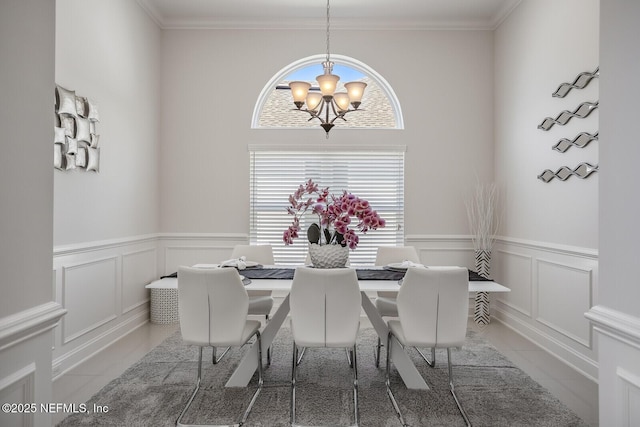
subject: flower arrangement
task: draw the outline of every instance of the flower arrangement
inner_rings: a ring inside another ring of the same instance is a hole
[[[385,227],[385,220],[379,216],[377,212],[371,208],[369,202],[345,191],[338,197],[330,193],[328,188],[321,189],[310,178],[304,185],[300,185],[296,191],[288,197],[290,205],[287,209],[287,213],[294,216],[293,223],[283,232],[283,240],[286,245],[292,244],[294,239],[298,237],[300,229],[299,219],[309,210],[314,214],[318,215],[318,222],[311,225],[307,232],[308,242],[322,245],[323,236],[326,244],[339,244],[355,250],[360,240],[355,230],[365,233],[369,230]],[[357,224],[352,225],[352,217],[358,218]]]

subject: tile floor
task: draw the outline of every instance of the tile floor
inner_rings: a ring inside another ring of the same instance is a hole
[[[498,321],[494,321],[480,331],[472,321],[469,326],[476,329],[502,353],[529,375],[547,389],[592,427],[598,426],[598,385],[583,376]],[[53,402],[83,403],[110,381],[118,376],[127,368],[177,330],[178,325],[159,325],[148,323],[139,328],[84,363],[65,374],[53,383]],[[54,425],[60,421],[65,414],[61,414],[53,419]]]

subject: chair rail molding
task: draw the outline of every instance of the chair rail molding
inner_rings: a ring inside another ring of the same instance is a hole
[[[592,322],[595,331],[608,336],[634,348],[640,350],[640,318],[600,305],[596,305],[585,313],[585,317]]]
[[[23,341],[27,340],[35,336],[46,332],[54,328],[67,311],[58,303],[51,301],[9,316],[0,319],[0,351],[4,350]]]

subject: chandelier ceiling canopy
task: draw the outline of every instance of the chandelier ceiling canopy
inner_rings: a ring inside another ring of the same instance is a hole
[[[304,81],[291,81],[289,85],[297,111],[303,111],[310,115],[309,120],[318,119],[328,138],[329,132],[334,126],[334,122],[338,119],[347,120],[343,117],[348,113],[358,110],[367,84],[360,81],[349,82],[344,84],[346,92],[336,92],[337,85],[340,77],[332,73],[334,64],[330,59],[330,7],[329,0],[327,0],[326,17],[326,59],[322,64],[324,73],[316,77],[319,89]]]

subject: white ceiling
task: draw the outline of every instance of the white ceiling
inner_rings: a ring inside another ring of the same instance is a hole
[[[522,0],[331,0],[331,28],[376,29],[494,29]],[[250,29],[281,29],[324,28],[326,24],[326,0],[136,0],[161,28],[206,28],[229,29],[235,28]]]

